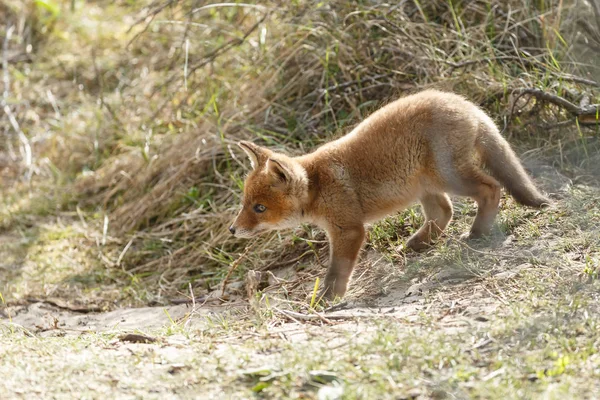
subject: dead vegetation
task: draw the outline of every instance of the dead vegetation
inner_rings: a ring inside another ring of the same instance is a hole
[[[430,1],[314,1],[219,3],[171,0],[140,1],[0,0],[1,78],[0,157],[0,337],[11,345],[0,347],[0,391],[14,395],[61,396],[65,388],[81,396],[133,397],[214,395],[313,398],[455,398],[594,397],[600,381],[598,309],[600,149],[598,115],[600,3],[588,0]],[[403,243],[423,220],[416,207],[371,226],[368,241],[345,302],[324,310],[311,295],[328,259],[325,234],[309,225],[247,241],[232,238],[226,229],[236,212],[248,163],[234,144],[243,138],[293,154],[301,154],[348,130],[373,110],[395,97],[429,87],[454,90],[486,108],[521,154],[539,183],[557,203],[543,213],[517,206],[512,199],[504,197],[495,235],[484,243],[472,245],[457,240],[475,213],[472,203],[455,201],[456,217],[445,238],[424,254],[405,253]],[[126,305],[160,305],[166,308],[126,309]]]
[[[380,104],[408,92],[432,86],[462,93],[488,110],[513,140],[527,142],[526,146],[577,154],[576,161],[561,155],[560,165],[577,161],[583,152],[589,157],[597,142],[597,68],[588,60],[597,40],[597,27],[586,18],[597,6],[584,1],[402,2],[396,4],[339,2],[267,2],[235,5],[182,1],[103,5],[1,1],[5,78],[3,128],[8,139],[3,146],[4,230],[23,229],[33,236],[39,220],[51,215],[76,226],[77,250],[93,259],[84,267],[94,276],[93,285],[109,284],[126,289],[122,300],[164,303],[188,295],[190,287],[199,298],[212,293],[248,244],[230,237],[226,229],[239,203],[241,183],[248,165],[233,144],[240,139],[255,140],[293,154],[310,150],[331,137],[345,132]],[[265,284],[284,289],[291,299],[304,298],[321,270],[313,265],[327,262],[323,234],[304,226],[297,231],[271,234],[250,244],[252,249],[229,280],[240,280],[246,270],[271,271],[287,278],[273,278]],[[382,249],[400,264],[404,258],[388,250],[403,242],[405,235],[391,235],[379,226],[372,233],[370,246]],[[388,229],[407,233],[419,225],[419,216],[411,209]],[[85,293],[88,283],[58,281],[52,289],[65,293],[79,286]],[[299,275],[284,275],[291,265]]]

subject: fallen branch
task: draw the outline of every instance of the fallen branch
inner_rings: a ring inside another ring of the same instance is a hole
[[[531,88],[525,88],[523,89],[519,89],[512,94],[517,93],[517,95],[513,102],[513,105],[511,111],[511,117],[516,103],[523,95],[529,95],[534,97],[539,100],[554,104],[564,109],[577,118],[581,124],[600,124],[599,114],[600,116],[600,105],[596,104],[582,106],[578,106],[559,96],[545,92],[539,89]]]

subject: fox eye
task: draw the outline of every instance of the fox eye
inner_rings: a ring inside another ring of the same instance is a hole
[[[264,213],[262,212],[266,211],[266,207],[264,205],[260,204],[256,204],[253,209],[257,213]]]

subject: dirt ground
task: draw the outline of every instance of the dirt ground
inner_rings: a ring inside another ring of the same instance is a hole
[[[1,345],[2,398],[103,398],[248,398],[256,396],[270,398],[560,398],[595,398],[600,392],[600,299],[598,279],[600,189],[586,184],[578,184],[548,166],[533,168],[536,178],[557,202],[549,211],[530,211],[518,206],[504,207],[499,221],[509,221],[511,212],[519,212],[519,220],[508,235],[498,232],[484,243],[463,243],[450,234],[434,248],[422,254],[405,253],[403,270],[396,269],[396,263],[370,247],[365,250],[346,300],[328,308],[311,308],[288,301],[280,290],[263,290],[248,299],[241,282],[232,282],[229,301],[219,301],[218,292],[193,304],[135,308],[118,308],[106,313],[77,308],[66,299],[30,299],[2,308]],[[463,225],[459,212],[455,224]]]
[[[0,0],[0,25],[2,73],[0,164],[0,400],[9,399],[528,399],[600,399],[600,129],[598,109],[600,25],[598,2],[549,0],[351,2],[345,1],[239,2],[161,1]],[[536,182],[553,199],[553,206],[539,211],[520,206],[505,193],[492,235],[480,241],[460,241],[475,217],[476,207],[470,199],[453,199],[455,218],[443,236],[422,254],[405,250],[404,243],[424,220],[417,205],[373,224],[346,297],[329,305],[315,301],[313,294],[325,272],[329,250],[324,233],[308,225],[246,241],[226,231],[239,205],[248,164],[236,142],[248,139],[295,156],[347,131],[377,108],[398,96],[431,87],[460,93],[487,111],[520,155]]]

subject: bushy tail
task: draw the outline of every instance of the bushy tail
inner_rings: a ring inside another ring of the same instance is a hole
[[[500,134],[495,126],[488,126],[482,125],[478,144],[481,149],[485,168],[489,170],[492,176],[496,178],[516,200],[519,204],[539,208],[550,205],[550,200],[540,193],[524,169],[516,155],[513,151],[508,143]]]

